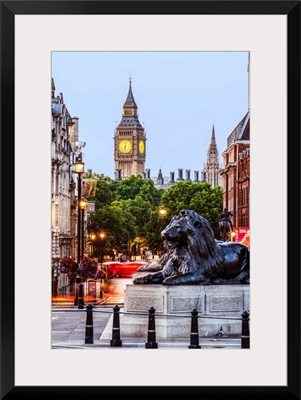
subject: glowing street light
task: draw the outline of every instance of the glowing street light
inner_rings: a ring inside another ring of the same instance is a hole
[[[77,262],[79,263],[81,260],[82,250],[81,246],[82,222],[82,214],[81,207],[82,197],[81,193],[82,185],[82,181],[81,177],[84,172],[84,169],[85,165],[81,158],[81,153],[77,159],[77,161],[74,165],[74,172],[79,175],[78,176],[78,214],[77,235],[78,242],[77,251]]]
[[[164,206],[163,204],[159,210],[159,214],[162,218],[166,216],[167,212],[167,211]]]
[[[101,240],[105,239],[106,235],[103,231],[99,233],[100,238]]]
[[[164,219],[167,213],[167,211],[164,205],[162,205],[159,210],[159,214],[162,219]],[[162,240],[162,254],[166,253],[168,251],[167,246],[167,241],[163,239]]]

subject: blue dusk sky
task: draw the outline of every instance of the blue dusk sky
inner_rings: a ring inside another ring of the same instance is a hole
[[[144,126],[147,138],[145,168],[149,168],[151,177],[157,176],[160,167],[164,176],[169,176],[172,170],[177,175],[178,168],[182,168],[184,178],[186,169],[191,169],[191,179],[195,170],[201,171],[206,162],[213,124],[220,161],[222,164],[222,153],[227,148],[227,138],[249,109],[248,98],[248,52],[136,52],[82,52],[52,52],[52,77],[55,83],[56,95],[62,92],[70,117],[79,117],[79,140],[87,143],[82,151],[86,169],[114,178],[114,132],[122,117],[122,109],[128,93],[130,76],[132,81],[132,90],[138,109],[139,121]]]

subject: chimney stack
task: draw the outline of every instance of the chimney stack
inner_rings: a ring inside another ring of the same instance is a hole
[[[199,182],[199,172],[200,171],[196,170],[194,172],[194,182]]]
[[[183,176],[183,170],[184,169],[180,168],[178,170],[178,176],[177,181],[184,181]]]
[[[173,183],[171,184],[175,183],[174,176],[175,176],[175,172],[170,172],[170,179],[169,183]]]

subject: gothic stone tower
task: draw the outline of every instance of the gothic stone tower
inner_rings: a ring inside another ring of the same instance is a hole
[[[214,125],[213,126],[212,131],[211,140],[208,151],[207,152],[207,162],[203,169],[202,174],[202,180],[207,182],[210,183],[211,187],[217,186],[221,186],[220,177],[220,172],[219,155],[216,143]]]
[[[114,140],[114,151],[115,171],[117,172],[119,179],[129,178],[132,175],[142,175],[145,169],[146,151],[146,135],[144,129],[140,123],[138,117],[138,109],[132,93],[131,79],[130,79],[128,95],[124,104],[121,122],[120,122],[115,131]]]

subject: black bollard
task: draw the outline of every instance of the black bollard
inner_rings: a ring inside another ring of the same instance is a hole
[[[149,312],[148,331],[148,342],[145,343],[145,348],[149,349],[153,349],[158,348],[158,344],[156,341],[155,321],[155,310],[152,306],[148,311]]]
[[[250,342],[249,323],[249,313],[246,311],[245,311],[241,314],[242,318],[242,325],[241,344],[241,348],[245,349],[249,349],[250,347]]]
[[[202,347],[199,344],[198,322],[198,312],[196,309],[192,309],[194,310],[191,313],[191,325],[190,342],[190,346],[187,347],[190,349],[198,349]]]
[[[78,304],[78,309],[83,309],[84,307],[84,287],[83,283],[80,283],[79,286]]]
[[[94,342],[93,320],[93,305],[89,303],[87,306],[86,313],[87,311],[86,322],[85,339],[85,343],[88,344],[93,344]]]
[[[113,347],[120,347],[122,346],[122,342],[120,339],[120,322],[119,313],[120,307],[117,305],[116,304],[113,308],[114,313],[113,316],[113,322],[112,335],[112,339],[110,342],[110,346]]]

